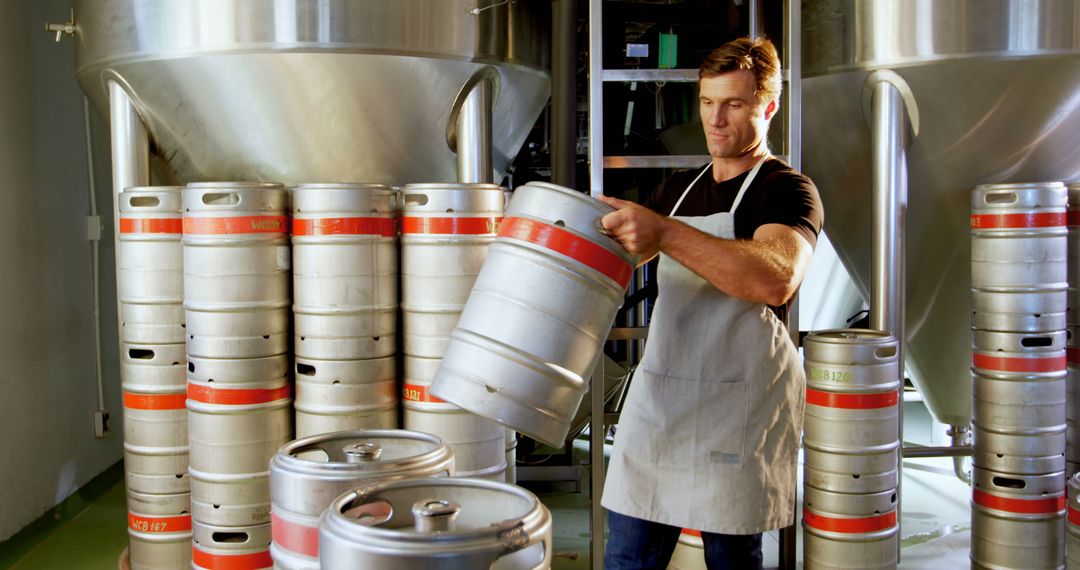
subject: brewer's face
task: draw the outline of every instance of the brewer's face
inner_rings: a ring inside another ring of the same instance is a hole
[[[761,102],[755,94],[755,82],[753,73],[747,70],[735,70],[717,76],[702,78],[699,82],[699,100],[700,112],[709,153],[713,158],[737,158],[755,150],[758,146],[764,144],[770,119],[775,112],[776,101]]]

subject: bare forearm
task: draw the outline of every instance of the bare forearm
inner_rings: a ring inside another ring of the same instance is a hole
[[[660,250],[728,295],[749,301],[765,303],[774,306],[783,304],[793,295],[801,280],[797,265],[792,261],[798,259],[798,244],[783,240],[726,240],[702,232],[671,218],[667,218],[661,233]]]

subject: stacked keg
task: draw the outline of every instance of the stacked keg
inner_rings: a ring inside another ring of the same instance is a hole
[[[405,428],[437,435],[453,449],[458,476],[504,480],[507,467],[508,430],[495,421],[477,415],[431,395],[429,389],[447,349],[450,336],[456,325],[497,232],[504,210],[505,197],[503,189],[494,184],[411,184],[404,187],[402,199],[401,245],[404,369],[403,403]]]
[[[637,260],[603,232],[598,220],[613,209],[579,192],[549,183],[530,183],[516,189],[500,229],[454,331],[432,387],[433,394],[483,416],[493,418],[544,443],[561,448],[586,389],[586,378],[597,364]]]
[[[980,185],[972,193],[972,356],[974,436],[971,557],[973,568],[1026,569],[1061,568],[1064,558],[1066,391],[1066,203],[1066,188],[1060,183]]]
[[[552,563],[552,522],[550,512],[528,491],[509,484],[478,479],[441,478],[390,481],[367,486],[345,494],[333,501],[319,522],[319,560],[323,569],[336,570],[367,568],[386,570],[422,570],[500,568],[541,570],[550,568]]]
[[[288,243],[287,192],[279,183],[209,183],[188,184],[183,193],[184,304],[187,327],[187,401],[189,429],[193,548],[193,568],[228,567],[254,569],[271,567],[270,497],[268,463],[278,449],[292,438],[292,420],[289,355],[290,255]]]
[[[896,569],[898,548],[897,497],[898,472],[900,380],[898,346],[895,338],[884,332],[854,329],[813,332],[804,339],[807,390],[803,440],[804,454],[803,524],[804,534],[804,558],[807,569],[859,568],[881,570]]]
[[[353,429],[397,427],[396,340],[398,269],[395,212],[396,195],[390,186],[357,184],[307,184],[296,187],[292,192],[293,214],[294,341],[296,382],[296,432],[298,437]]]
[[[1067,301],[1068,351],[1067,393],[1066,472],[1070,475],[1080,472],[1080,183],[1070,183],[1068,187],[1068,206],[1067,221],[1068,229],[1067,248],[1068,252],[1067,271],[1068,288]]]
[[[1068,504],[1067,508],[1068,514],[1067,537],[1067,570],[1080,570],[1080,474],[1076,474],[1069,480],[1068,489]]]
[[[127,490],[130,567],[134,569],[155,568],[186,568],[190,563],[191,527],[187,416],[185,406],[185,343],[183,293],[181,188],[177,187],[131,187],[119,195],[119,278],[122,325],[121,375],[123,382],[125,483]]]
[[[276,568],[283,570],[319,570],[318,549],[318,519],[334,499],[358,487],[385,480],[454,476],[454,462],[451,450],[436,436],[403,430],[357,430],[317,435],[296,440],[282,447],[271,461],[272,523],[273,542],[271,550]]]

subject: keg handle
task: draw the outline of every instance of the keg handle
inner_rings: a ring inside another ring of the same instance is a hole
[[[210,192],[204,193],[201,197],[201,201],[204,205],[211,206],[238,206],[242,201],[241,196],[235,192]]]
[[[429,199],[427,194],[411,193],[403,195],[403,201],[404,205],[415,206],[423,206],[427,204]]]
[[[128,199],[128,205],[133,208],[152,208],[160,205],[160,199],[155,196],[130,196]]]
[[[984,195],[984,203],[989,205],[998,204],[1012,204],[1017,202],[1018,198],[1016,192],[990,192]]]

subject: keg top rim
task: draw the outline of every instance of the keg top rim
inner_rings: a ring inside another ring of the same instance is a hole
[[[812,331],[806,335],[806,340],[822,342],[839,343],[847,344],[872,340],[876,340],[882,343],[895,342],[895,337],[891,334],[885,331],[870,329],[862,329],[849,328],[845,329],[835,329],[816,331]]]
[[[448,452],[449,448],[441,438],[426,433],[402,429],[368,429],[364,430],[352,430],[318,434],[294,440],[281,447],[275,457],[275,461],[284,462],[292,467],[310,467],[320,469],[355,471],[382,470],[390,471],[440,458]],[[296,454],[320,449],[320,444],[353,442],[376,443],[384,442],[394,440],[429,444],[430,448],[418,453],[402,456],[385,455],[375,460],[360,463],[343,461],[323,461],[301,458]]]
[[[235,189],[239,190],[246,189],[285,189],[283,183],[272,182],[234,181],[208,181],[206,182],[192,182],[187,184],[186,188],[197,189]]]
[[[436,191],[451,191],[474,190],[490,190],[507,191],[509,188],[493,183],[409,183],[401,188],[401,192],[407,192],[411,190]]]
[[[125,188],[122,192],[122,194],[143,194],[166,193],[179,193],[183,190],[184,186],[168,185],[162,185],[160,186],[130,186]]]
[[[395,192],[394,187],[388,184],[374,183],[356,183],[337,182],[333,183],[303,183],[295,185],[291,188],[294,192],[300,190],[357,190],[384,191],[391,194]]]
[[[1049,181],[1045,182],[1030,182],[1008,183],[980,184],[975,187],[974,192],[986,192],[1006,190],[1030,190],[1053,189],[1061,189],[1065,188],[1065,183],[1058,181]]]

